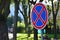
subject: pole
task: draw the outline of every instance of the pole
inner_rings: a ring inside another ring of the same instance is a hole
[[[45,40],[43,38],[43,30],[41,28],[41,40]]]
[[[38,40],[38,36],[37,33],[38,35],[37,29],[34,28],[34,40]]]

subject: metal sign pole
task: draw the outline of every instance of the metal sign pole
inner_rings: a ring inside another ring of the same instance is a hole
[[[43,38],[43,32],[41,28],[41,40],[45,40]]]

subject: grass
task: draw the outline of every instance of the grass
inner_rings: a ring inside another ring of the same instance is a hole
[[[53,38],[54,36],[54,34],[48,34],[49,38]],[[57,34],[57,38],[60,39],[60,34]]]
[[[34,40],[34,34],[30,34],[30,37],[28,37],[28,34],[22,34],[18,33],[17,36],[17,40]],[[48,34],[49,39],[50,38],[53,38],[55,36],[52,34]],[[42,39],[40,38],[41,34],[38,34],[38,40]],[[57,35],[60,40],[60,34]],[[44,35],[45,37],[45,34]]]

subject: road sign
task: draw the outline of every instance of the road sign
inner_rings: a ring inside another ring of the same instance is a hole
[[[40,3],[36,3],[38,4],[35,4],[32,10],[31,15],[31,21],[34,26],[34,28],[39,29],[43,29],[45,27],[48,20],[48,12],[44,4]]]

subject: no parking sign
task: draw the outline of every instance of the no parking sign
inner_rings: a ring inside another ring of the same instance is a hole
[[[31,21],[34,26],[34,28],[39,29],[43,29],[45,27],[48,20],[48,12],[44,4],[40,3],[36,3],[38,4],[35,4],[32,10],[31,15]]]

